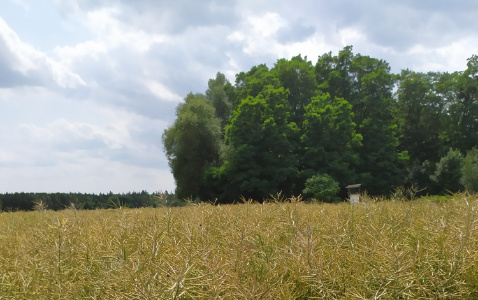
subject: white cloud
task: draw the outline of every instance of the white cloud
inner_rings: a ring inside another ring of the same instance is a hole
[[[161,99],[164,99],[169,101],[178,102],[182,100],[182,97],[172,92],[165,86],[159,82],[158,81],[150,80],[146,80],[144,84],[146,87],[152,94]]]
[[[141,54],[146,53],[153,44],[166,42],[170,40],[167,35],[158,33],[151,33],[147,28],[135,27],[130,24],[122,22],[121,17],[129,8],[122,6],[110,6],[101,6],[95,9],[89,10],[82,10],[77,7],[74,8],[75,14],[75,18],[79,20],[82,25],[95,35],[95,40],[83,42],[74,47],[66,46],[70,52],[86,54],[83,50],[93,50],[93,53],[98,52],[102,52],[111,50],[120,46],[126,46],[133,49]]]
[[[85,81],[77,74],[71,71],[63,65],[52,60],[47,58],[46,61],[46,65],[50,71],[53,79],[60,87],[65,88],[75,88],[86,85]]]
[[[239,30],[235,31],[228,36],[228,40],[242,45],[244,53],[249,55],[262,54],[260,55],[269,54],[277,54],[278,50],[279,44],[275,39],[275,33],[281,28],[288,24],[276,13],[265,13],[264,15],[256,16],[249,16]]]
[[[244,53],[251,57],[269,55],[274,58],[273,61],[264,62],[264,61],[256,63],[267,63],[270,67],[278,58],[290,58],[299,54],[306,56],[315,63],[317,56],[329,51],[338,47],[326,44],[324,36],[321,32],[313,32],[309,35],[296,41],[288,41],[282,42],[277,38],[281,31],[294,25],[278,14],[268,12],[263,15],[249,16],[241,27],[229,35],[228,38],[231,42],[241,46]],[[231,65],[237,69],[238,63],[234,57],[241,54],[235,53],[230,53]],[[348,32],[341,32],[340,35],[346,34]],[[237,72],[246,70],[240,68]]]
[[[478,40],[472,37],[468,37],[456,41],[442,47],[436,48],[437,59],[434,61],[441,67],[437,68],[432,68],[426,69],[426,66],[422,67],[421,71],[425,72],[425,70],[447,71],[464,70],[467,68],[467,63],[466,59],[471,57],[473,54],[477,54],[478,44]]]
[[[85,123],[71,122],[65,119],[58,119],[51,122],[45,127],[41,127],[31,124],[19,124],[19,128],[24,132],[24,135],[28,136],[37,143],[47,145],[50,147],[62,149],[62,151],[68,151],[86,148],[93,151],[92,146],[94,144],[101,148],[105,147],[112,148],[121,148],[129,137],[128,131],[116,125],[106,127]]]
[[[36,69],[37,62],[45,58],[40,52],[36,50],[30,45],[21,41],[17,34],[14,32],[2,18],[0,18],[0,38],[4,41],[6,49],[3,51],[8,51],[7,55],[10,55],[10,67],[14,70],[20,72],[25,76],[31,70]]]
[[[73,65],[73,62],[86,56],[92,57],[95,61],[99,62],[99,56],[107,54],[108,50],[106,45],[102,42],[89,40],[72,46],[67,45],[65,46],[59,46],[54,49],[54,53],[59,57],[60,61],[66,65],[71,66]]]
[[[12,71],[21,73],[24,77],[32,79],[34,85],[40,85],[43,77],[48,81],[51,80],[57,84],[60,88],[75,88],[85,84],[81,77],[59,63],[50,58],[27,43],[23,42],[13,30],[8,25],[1,17],[0,19],[0,40],[2,37],[5,45],[3,51],[8,59],[8,67]],[[24,84],[22,81],[17,84]]]
[[[365,40],[366,42],[366,38],[364,34],[358,30],[352,27],[348,27],[350,28],[343,28],[338,30],[338,38],[340,41],[340,45],[343,47],[349,45],[354,45],[361,42]]]

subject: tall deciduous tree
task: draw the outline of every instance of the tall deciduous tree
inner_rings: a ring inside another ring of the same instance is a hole
[[[174,177],[176,182],[176,196],[179,198],[203,198],[207,194],[204,183],[204,176],[207,168],[218,163],[221,136],[220,123],[216,116],[214,107],[206,101],[206,96],[198,94],[190,94],[185,98],[185,102],[178,105],[176,112],[177,118],[172,126],[165,130],[162,137],[165,151]]]
[[[208,82],[208,88],[206,92],[206,99],[215,107],[216,117],[220,120],[223,130],[229,122],[232,115],[232,105],[229,99],[228,91],[229,83],[224,74],[218,72],[215,79],[210,79]]]
[[[402,70],[398,80],[398,87],[396,93],[396,101],[394,109],[394,116],[398,129],[399,144],[398,149],[401,151],[407,151],[410,157],[405,184],[409,186],[413,186],[426,193],[430,193],[433,183],[430,178],[434,171],[436,163],[444,153],[445,146],[442,140],[446,122],[445,105],[446,101],[438,90],[442,74],[438,73],[418,73],[407,70]]]
[[[272,86],[277,89],[280,85],[278,78],[273,74],[265,64],[262,64],[257,66],[253,66],[250,71],[246,72],[241,72],[236,75],[236,94],[235,101],[233,101],[233,109],[237,109],[241,102],[249,96],[254,97],[258,96],[267,86]]]
[[[311,103],[305,108],[306,112],[304,118],[301,141],[302,142],[303,154],[301,158],[304,178],[309,178],[319,173],[330,175],[344,187],[348,183],[353,182],[355,178],[354,170],[355,166],[358,162],[358,150],[361,144],[361,135],[357,134],[355,130],[355,124],[352,119],[353,115],[352,110],[352,105],[342,98],[338,98],[332,99],[329,94],[325,94],[313,98]]]
[[[454,136],[455,147],[463,152],[470,150],[478,144],[478,56],[474,55],[468,59],[467,68],[458,79],[457,90],[458,101],[451,109],[454,115],[455,123],[457,127],[456,133]]]
[[[279,59],[272,70],[272,71],[279,80],[280,85],[289,91],[288,101],[289,103],[291,116],[290,121],[295,123],[300,127],[302,123],[305,112],[305,107],[311,102],[311,98],[316,94],[317,86],[314,72],[314,68],[311,62],[307,61],[307,57],[303,58],[299,55],[289,60],[283,59]]]
[[[405,176],[405,168],[408,157],[406,152],[397,152],[398,142],[396,135],[396,126],[393,122],[392,107],[392,91],[395,80],[390,72],[390,66],[385,61],[359,55],[354,60],[354,67],[360,87],[354,105],[354,112],[356,116],[356,122],[360,124],[359,130],[363,138],[363,146],[360,153],[361,163],[358,170],[362,175],[361,181],[373,194],[386,194],[395,186],[402,184]]]
[[[397,92],[397,103],[395,113],[395,120],[398,125],[399,149],[402,151],[407,151],[410,156],[411,160],[416,160],[421,163],[427,160],[438,161],[440,157],[439,151],[442,146],[440,136],[443,131],[443,123],[442,116],[445,103],[440,96],[436,93],[433,83],[434,74],[430,74],[416,73],[409,70],[402,70],[399,80]]]
[[[394,84],[394,77],[390,71],[390,67],[387,62],[365,56],[352,54],[352,47],[348,46],[341,51],[337,57],[332,57],[330,53],[320,57],[316,65],[316,77],[321,90],[328,93],[332,96],[343,98],[352,104],[355,122],[357,126],[357,132],[361,134],[363,138],[362,142],[363,146],[359,152],[360,162],[357,168],[358,180],[368,189],[371,194],[384,194],[403,181],[403,163],[407,158],[406,153],[398,153],[397,148],[398,144],[391,111],[392,105],[392,91]]]
[[[349,102],[353,104],[358,82],[355,75],[352,71],[352,67],[354,58],[353,50],[353,46],[347,46],[341,50],[337,56],[332,56],[332,52],[327,53],[319,57],[315,67],[316,80],[320,90],[330,94],[332,98],[338,97],[346,99]]]
[[[243,100],[241,104],[235,112],[231,124],[227,129],[226,142],[231,149],[223,169],[223,175],[228,179],[225,188],[225,198],[229,201],[237,200],[239,196],[249,197],[260,200],[282,190],[286,194],[290,194],[291,188],[290,184],[297,175],[297,157],[292,151],[289,139],[298,132],[297,125],[288,122],[289,115],[288,92],[282,88],[276,89],[271,86],[267,86],[255,97],[250,96]]]

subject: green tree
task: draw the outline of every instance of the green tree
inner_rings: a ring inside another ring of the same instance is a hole
[[[353,60],[353,64],[351,68],[353,76],[357,81],[351,103],[354,108],[355,121],[359,126],[358,132],[363,136],[363,146],[360,150],[360,163],[357,169],[359,176],[359,181],[368,189],[371,194],[387,194],[393,187],[403,183],[405,176],[405,166],[408,158],[407,153],[398,151],[398,140],[396,136],[396,126],[393,122],[392,107],[393,100],[392,91],[394,84],[394,77],[391,73],[389,64],[385,61],[360,55],[356,55]]]
[[[478,149],[474,148],[468,152],[466,156],[463,161],[462,174],[461,182],[466,189],[470,192],[478,193]]]
[[[269,69],[265,64],[262,64],[257,66],[253,66],[250,71],[246,72],[241,72],[236,75],[236,84],[235,82],[236,89],[235,98],[233,102],[233,110],[237,109],[241,102],[243,100],[250,96],[254,98],[260,94],[267,86],[271,86],[275,88],[281,87],[278,79]]]
[[[444,107],[444,101],[436,92],[432,81],[435,74],[431,73],[427,74],[412,72],[408,70],[402,70],[399,80],[397,92],[397,106],[395,118],[398,125],[399,139],[399,149],[403,151],[407,151],[412,159],[422,162],[428,159],[434,161],[439,159],[439,155],[442,144],[440,137],[443,131],[442,119]]]
[[[434,161],[437,162],[442,157],[446,155],[450,148],[459,148],[455,138],[459,135],[457,124],[459,118],[456,109],[459,105],[458,92],[457,86],[459,77],[461,76],[461,72],[448,73],[430,72],[427,74],[432,84],[432,90],[429,92],[436,95],[440,100],[442,107],[440,118],[440,131],[439,136],[441,143],[440,147],[437,151],[438,158]]]
[[[290,137],[297,134],[298,130],[297,125],[288,122],[289,114],[289,107],[287,102],[288,92],[282,88],[276,89],[268,85],[264,90],[255,97],[250,96],[243,100],[241,104],[235,112],[231,124],[227,129],[226,142],[230,148],[220,176],[227,179],[222,200],[230,202],[237,200],[240,195],[259,200],[263,199],[274,193],[281,191],[285,194],[289,194],[292,189],[290,184],[297,175],[297,157],[292,151],[292,147],[289,141]]]
[[[219,155],[221,134],[219,121],[216,117],[214,107],[207,102],[205,96],[200,94],[190,94],[185,98],[185,102],[178,105],[176,112],[177,118],[172,126],[165,130],[162,137],[165,151],[174,177],[176,182],[176,196],[181,199],[198,197],[204,198],[207,193],[205,187],[204,178],[206,170],[211,166],[219,164]]]
[[[325,54],[319,57],[315,67],[316,80],[320,90],[331,95],[332,98],[338,97],[339,98],[343,98],[350,102],[354,102],[355,91],[357,88],[357,81],[355,75],[352,71],[352,67],[354,58],[353,50],[353,46],[347,46],[341,50],[337,56],[332,56],[331,52]]]
[[[444,145],[442,139],[446,115],[444,113],[445,102],[437,91],[435,83],[442,75],[438,73],[430,73],[426,74],[413,72],[409,70],[402,70],[398,82],[398,87],[396,93],[396,101],[394,109],[394,117],[396,122],[399,142],[398,149],[401,151],[407,151],[410,157],[410,160],[407,173],[406,184],[421,189],[425,189],[431,185],[430,178],[434,169],[429,167],[437,162],[443,154]]]
[[[218,72],[215,79],[210,79],[208,82],[208,88],[206,92],[206,98],[212,105],[215,109],[216,117],[220,120],[223,130],[229,122],[232,114],[232,105],[229,99],[228,90],[230,85],[224,74]]]
[[[308,178],[317,173],[328,174],[344,186],[355,180],[354,168],[358,161],[358,150],[361,144],[361,135],[357,134],[355,130],[355,124],[352,120],[353,116],[352,107],[347,101],[342,98],[331,99],[330,94],[325,94],[313,98],[311,103],[305,108],[306,112],[302,130],[302,135],[301,139],[303,152],[301,156],[301,164],[303,168],[303,177]]]
[[[289,91],[288,100],[290,108],[290,121],[295,123],[300,127],[302,123],[305,112],[305,108],[310,102],[312,97],[316,94],[317,86],[314,72],[314,68],[311,62],[307,61],[307,57],[303,58],[299,55],[289,60],[283,59],[279,59],[272,70],[272,71],[279,80],[280,85]]]
[[[387,122],[374,120],[370,118],[363,122],[361,133],[363,137],[363,142],[360,151],[360,164],[358,168],[358,182],[363,183],[370,194],[386,194],[390,192],[392,188],[402,184],[405,179],[405,169],[408,157],[406,152],[397,152],[398,143],[394,135],[394,125],[391,125]]]
[[[452,134],[452,139],[455,148],[459,149],[463,152],[470,150],[478,145],[478,56],[474,55],[468,59],[467,68],[458,78],[457,85],[457,101],[450,106],[450,113],[453,117],[453,125],[456,126],[456,130]]]
[[[359,151],[360,162],[356,169],[358,175],[358,179],[371,194],[383,194],[389,192],[393,187],[402,183],[404,179],[404,172],[405,162],[408,158],[406,152],[397,152],[398,142],[396,135],[396,128],[392,116],[392,92],[394,85],[394,76],[390,71],[390,67],[387,62],[366,56],[354,55],[351,46],[347,46],[334,58],[330,53],[320,56],[315,68],[317,82],[320,89],[334,97],[344,98],[352,105],[353,119],[356,125],[356,131],[363,137],[362,146]]]

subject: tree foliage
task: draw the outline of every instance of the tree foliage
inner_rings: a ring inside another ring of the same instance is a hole
[[[289,120],[301,126],[305,112],[305,107],[311,102],[311,98],[317,93],[316,81],[315,79],[314,68],[311,62],[307,61],[307,57],[303,58],[299,55],[290,60],[282,59],[278,60],[272,71],[274,75],[278,78],[280,86],[289,91],[288,98],[291,116]]]
[[[403,151],[407,151],[412,161],[417,161],[422,162],[428,159],[435,161],[440,158],[439,151],[441,146],[440,133],[443,127],[443,122],[442,117],[445,104],[436,92],[433,82],[433,74],[416,73],[409,70],[402,70],[398,80],[397,99],[397,103],[395,107],[395,122],[397,123],[399,135],[399,149]]]
[[[478,191],[478,149],[474,148],[468,152],[466,156],[463,160],[462,175],[461,182],[466,189],[470,192],[477,193]]]
[[[0,194],[0,211],[13,211],[22,210],[24,211],[33,210],[41,205],[42,209],[54,210],[73,209],[100,209],[124,207],[134,208],[145,207],[172,206],[186,205],[183,201],[176,199],[175,196],[167,191],[154,193],[151,194],[145,191],[140,192],[131,192],[119,194],[114,194],[111,192],[106,194],[68,193],[27,193],[21,192]]]
[[[454,132],[454,136],[449,139],[453,141],[453,146],[463,152],[464,151],[470,150],[478,144],[478,56],[474,55],[468,59],[467,68],[458,78],[457,83],[457,101],[449,108],[454,118],[452,125],[457,128]]]
[[[305,183],[305,188],[303,191],[304,195],[311,197],[319,201],[328,202],[337,202],[341,200],[337,196],[340,189],[339,183],[330,176],[326,174],[317,174],[307,179]]]
[[[393,186],[399,185],[405,177],[403,166],[408,158],[407,153],[398,151],[398,144],[396,126],[393,122],[392,113],[394,77],[387,62],[358,54],[353,54],[351,46],[346,46],[336,57],[329,53],[319,57],[315,70],[319,88],[332,96],[344,98],[352,105],[353,120],[356,125],[356,132],[362,136],[362,146],[358,151],[358,158],[359,162],[356,168],[357,180],[367,187],[372,194],[383,194],[389,192]]]
[[[178,197],[199,197],[203,200],[234,202],[242,196],[261,200],[279,192],[286,196],[296,195],[306,191],[312,196],[312,186],[319,186],[318,182],[337,182],[340,196],[345,197],[345,185],[359,183],[371,195],[387,194],[398,186],[412,186],[428,193],[442,193],[461,190],[461,155],[478,146],[478,56],[472,56],[468,61],[467,70],[450,73],[430,72],[424,74],[402,69],[401,74],[392,74],[390,65],[384,60],[353,53],[353,46],[346,46],[334,56],[331,52],[319,56],[315,64],[300,55],[287,59],[281,58],[270,68],[264,64],[253,66],[250,70],[238,73],[232,85],[221,72],[209,81],[206,96],[190,94],[177,110],[177,121],[162,135],[166,153],[176,181]]]
[[[230,121],[232,105],[229,98],[228,91],[230,88],[230,83],[226,78],[224,74],[218,72],[215,79],[210,79],[208,83],[208,89],[206,92],[206,97],[208,101],[215,109],[215,114],[217,118],[221,123],[221,127],[224,128]]]
[[[282,88],[276,89],[268,85],[264,90],[255,97],[249,96],[244,99],[236,111],[230,125],[227,129],[226,143],[231,147],[224,166],[224,176],[228,179],[225,198],[231,201],[241,195],[260,200],[279,190],[290,192],[289,182],[297,175],[297,160],[292,150],[289,138],[297,133],[298,129],[295,123],[288,123],[289,113],[287,100],[288,92]]]
[[[432,181],[435,183],[435,193],[443,194],[444,193],[455,193],[463,189],[463,185],[461,184],[462,172],[463,156],[459,150],[454,150],[450,149],[448,153],[443,157],[440,160],[436,165],[436,170],[431,176]]]
[[[305,108],[304,121],[302,128],[301,145],[302,153],[301,158],[304,178],[308,178],[314,174],[318,173],[327,174],[331,176],[343,186],[355,180],[354,168],[358,160],[358,150],[361,145],[362,136],[355,131],[355,124],[353,120],[352,106],[347,101],[342,98],[331,99],[330,94],[325,94],[312,98],[311,103]]]
[[[185,102],[178,105],[176,114],[177,118],[173,125],[163,133],[163,143],[167,158],[176,182],[176,194],[178,198],[192,198],[201,197],[203,193],[207,193],[204,183],[204,174],[208,167],[219,163],[220,141],[221,135],[220,126],[220,122],[216,117],[216,112],[213,106],[207,102],[205,95],[195,94],[190,94],[185,98]]]

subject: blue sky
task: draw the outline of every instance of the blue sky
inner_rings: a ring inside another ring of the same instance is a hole
[[[343,0],[331,1],[313,0],[277,1],[252,0],[230,1],[208,0],[199,1],[105,0],[2,0],[0,4],[0,192],[84,192],[93,193],[174,190],[174,183],[161,144],[161,134],[174,120],[176,107],[189,92],[205,92],[208,80],[220,71],[232,82],[235,74],[263,62],[272,67],[277,59],[302,54],[315,63],[318,55],[331,51],[335,54],[346,45],[354,45],[354,52],[386,60],[396,74],[406,67],[415,71],[457,71],[466,69],[466,58],[478,53],[478,2],[469,0],[444,1],[434,0],[413,1]]]

